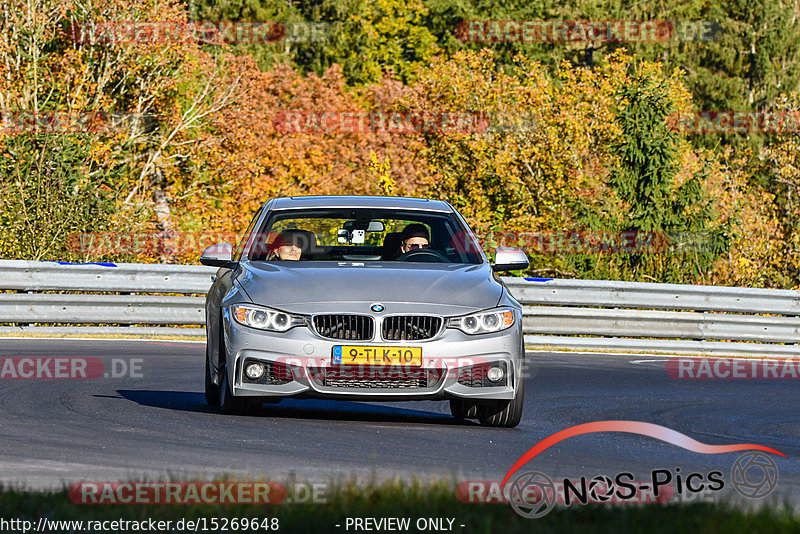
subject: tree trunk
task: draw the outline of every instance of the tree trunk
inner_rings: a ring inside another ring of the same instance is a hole
[[[152,174],[150,182],[151,186],[154,205],[154,209],[157,219],[157,224],[160,231],[160,238],[158,241],[160,244],[160,252],[159,261],[162,263],[174,263],[177,251],[173,241],[176,231],[171,215],[169,200],[166,190],[166,179],[163,172],[160,168],[156,168]]]

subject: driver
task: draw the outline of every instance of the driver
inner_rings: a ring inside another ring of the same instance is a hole
[[[405,253],[422,248],[429,248],[429,235],[427,227],[420,223],[413,223],[406,226],[402,232],[401,253]]]

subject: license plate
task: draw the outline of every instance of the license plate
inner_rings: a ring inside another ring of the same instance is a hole
[[[418,366],[422,365],[422,347],[385,347],[363,346],[333,346],[332,364],[355,365],[397,365]]]

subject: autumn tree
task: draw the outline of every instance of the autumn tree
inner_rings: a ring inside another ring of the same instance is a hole
[[[82,3],[47,0],[14,1],[5,6],[0,19],[0,109],[6,117],[37,116],[29,125],[2,132],[3,154],[12,157],[21,145],[41,154],[44,158],[31,157],[29,167],[33,170],[49,168],[50,155],[82,150],[84,163],[79,168],[63,170],[67,176],[85,176],[91,187],[113,191],[114,216],[93,219],[98,230],[110,225],[126,229],[144,227],[173,231],[167,194],[168,170],[179,163],[190,131],[197,129],[208,114],[221,108],[229,101],[236,76],[225,70],[224,61],[199,49],[197,42],[176,31],[156,38],[130,28],[129,21],[157,22],[163,27],[168,23],[185,29],[186,13],[181,3],[169,1],[158,4],[104,0]],[[9,186],[16,174],[8,167],[1,177],[6,192],[22,191]],[[42,132],[64,137],[40,142]],[[33,211],[15,211],[6,217],[26,217]],[[48,201],[36,196],[24,200],[29,205]],[[155,213],[155,226],[148,226],[148,213]],[[75,157],[69,160],[76,164],[82,159]],[[86,117],[97,118],[95,125]],[[31,221],[18,221],[24,227]],[[60,155],[53,162],[64,162]]]
[[[305,77],[287,64],[263,73],[251,60],[240,65],[243,94],[235,103],[215,114],[210,128],[202,130],[182,176],[177,177],[171,190],[172,197],[181,199],[178,205],[184,230],[211,229],[223,231],[238,231],[245,227],[252,212],[266,200],[275,196],[322,194],[384,194],[389,183],[396,195],[412,195],[419,191],[425,164],[418,154],[422,148],[422,139],[413,132],[393,132],[366,119],[363,130],[351,131],[346,128],[324,129],[317,118],[324,114],[340,118],[347,114],[368,118],[368,113],[387,114],[410,89],[399,82],[388,79],[357,91],[349,91],[341,68],[334,66],[321,77],[311,74]],[[286,127],[286,113],[300,113],[309,118],[295,127]],[[384,163],[379,177],[375,176],[373,156]]]

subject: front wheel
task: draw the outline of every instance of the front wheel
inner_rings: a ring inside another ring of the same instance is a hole
[[[210,365],[208,358],[206,358],[205,371],[205,397],[206,403],[210,406],[219,406],[220,401],[219,396],[220,391],[219,386],[213,383],[211,378]]]
[[[449,403],[451,414],[457,419],[463,420],[466,419],[473,419],[477,417],[477,406],[473,403],[471,403],[462,399],[450,399]]]
[[[261,404],[249,399],[234,396],[232,392],[232,388],[229,382],[227,364],[227,354],[224,345],[224,340],[220,339],[220,356],[221,364],[218,392],[218,403],[221,413],[229,415],[251,415],[257,412],[260,408]]]
[[[509,401],[490,401],[478,407],[478,418],[480,423],[484,426],[514,428],[520,423],[524,404],[524,386],[525,384],[524,373],[520,373],[520,382],[514,397]]]

